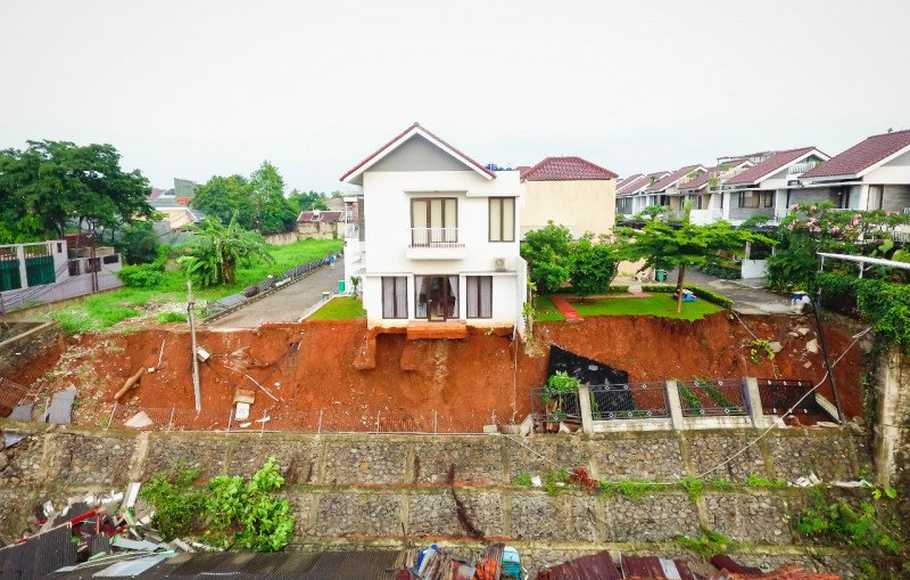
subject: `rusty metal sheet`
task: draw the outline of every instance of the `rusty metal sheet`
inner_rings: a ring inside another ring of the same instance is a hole
[[[694,576],[688,568],[688,566],[684,560],[674,560],[652,556],[639,557],[623,555],[621,562],[625,578],[642,578],[662,580],[695,580]]]
[[[540,571],[537,576],[537,580],[622,580],[622,576],[608,551],[604,551],[596,554],[575,559]]]

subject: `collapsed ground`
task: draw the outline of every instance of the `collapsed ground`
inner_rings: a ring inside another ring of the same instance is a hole
[[[809,380],[816,383],[825,375],[812,318],[785,316],[742,316],[742,322],[725,311],[695,322],[643,317],[590,318],[578,323],[537,323],[536,331],[543,355],[530,356],[521,345],[517,354],[509,337],[474,330],[464,341],[407,341],[404,335],[380,335],[376,347],[376,368],[358,371],[354,364],[368,337],[365,321],[315,321],[234,332],[202,331],[198,342],[213,356],[201,366],[202,413],[195,414],[189,336],[181,324],[129,333],[89,334],[66,339],[49,355],[20,368],[8,377],[28,387],[40,410],[50,394],[72,385],[79,391],[73,415],[76,424],[98,426],[119,425],[142,409],[151,417],[155,428],[223,429],[228,425],[236,388],[253,390],[256,398],[249,420],[232,423],[232,428],[257,429],[477,432],[484,424],[520,421],[531,411],[531,391],[547,379],[546,345],[553,344],[629,373],[630,383],[671,379],[760,377]],[[862,349],[857,345],[835,369],[835,375],[848,417],[862,416]],[[832,359],[844,351],[850,342],[852,330],[827,324],[826,334]],[[781,346],[773,359],[755,363],[749,358],[753,335]],[[146,373],[114,409],[113,395],[141,368],[156,370]],[[829,384],[819,391],[832,400]]]

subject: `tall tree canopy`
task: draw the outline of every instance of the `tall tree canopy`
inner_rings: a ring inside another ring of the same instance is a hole
[[[68,226],[76,225],[81,228],[88,224],[113,231],[138,217],[151,217],[155,210],[146,202],[150,189],[148,180],[137,170],[126,172],[120,166],[121,156],[115,147],[105,144],[77,145],[71,142],[43,141],[28,141],[25,150],[9,149],[0,151],[0,241],[15,242],[63,236]]]
[[[677,287],[678,298],[677,311],[682,311],[682,291],[687,267],[699,265],[723,251],[738,254],[743,253],[747,242],[758,241],[773,245],[773,240],[744,228],[736,228],[727,222],[721,221],[705,225],[694,225],[686,218],[681,225],[671,225],[661,220],[656,219],[647,222],[641,229],[621,228],[616,231],[621,241],[618,254],[621,258],[634,261],[643,259],[645,268],[653,267],[662,268],[678,268]]]
[[[214,176],[207,182],[199,187],[191,203],[192,207],[201,211],[225,224],[229,223],[235,214],[237,223],[244,228],[254,229],[264,234],[287,232],[293,228],[297,214],[284,194],[284,182],[277,168],[266,160],[248,179],[241,175],[223,176]]]
[[[326,200],[328,196],[324,193],[318,192],[312,190],[305,192],[300,192],[295,189],[291,193],[288,200],[295,213],[316,209],[323,210],[327,210],[328,206]]]

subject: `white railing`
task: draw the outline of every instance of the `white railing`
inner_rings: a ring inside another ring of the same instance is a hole
[[[817,166],[821,162],[817,161],[806,161],[799,163],[792,166],[788,169],[788,176],[799,175],[808,171],[812,169]]]
[[[459,241],[459,228],[410,228],[410,247],[462,247],[465,245]]]

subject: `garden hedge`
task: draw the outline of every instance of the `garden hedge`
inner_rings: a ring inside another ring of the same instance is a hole
[[[695,295],[707,301],[715,304],[724,308],[731,308],[734,303],[734,301],[724,296],[710,290],[698,286],[690,285],[685,285],[686,289],[690,290]],[[676,288],[674,285],[643,285],[642,290],[646,292],[659,293],[674,293]]]

